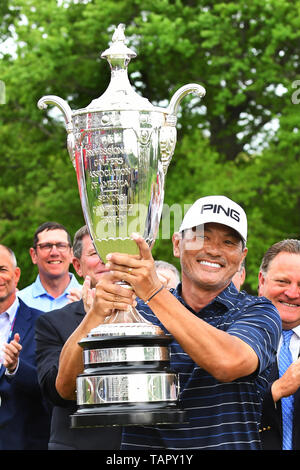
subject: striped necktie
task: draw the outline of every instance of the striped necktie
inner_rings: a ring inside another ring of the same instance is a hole
[[[282,450],[291,450],[292,448],[293,417],[293,410],[294,396],[290,395],[289,397],[284,397],[281,399],[282,411],[282,421],[283,431]],[[293,362],[291,353],[289,347],[291,337],[293,334],[293,330],[282,330],[282,336],[283,340],[279,356],[279,373],[280,377],[284,374],[287,369],[291,364]]]

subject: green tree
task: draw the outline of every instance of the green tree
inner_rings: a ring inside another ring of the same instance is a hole
[[[247,1],[196,0],[131,0],[123,1],[105,0],[6,0],[1,3],[0,41],[14,34],[18,48],[14,55],[2,54],[0,65],[0,79],[6,84],[7,104],[0,106],[0,240],[15,249],[23,273],[20,286],[27,285],[36,275],[27,253],[36,227],[46,220],[56,220],[65,224],[72,234],[83,222],[75,174],[66,150],[66,135],[63,123],[51,109],[41,112],[36,105],[39,98],[47,94],[54,94],[66,99],[73,110],[85,107],[104,92],[108,85],[110,74],[107,64],[100,59],[100,53],[106,49],[115,27],[124,22],[129,46],[136,49],[138,57],[130,63],[129,72],[136,90],[155,104],[166,104],[177,89],[184,84],[194,82],[202,84],[208,92],[201,102],[193,97],[187,97],[182,103],[178,123],[178,143],[167,175],[165,204],[191,204],[196,198],[209,194],[225,194],[243,205],[248,215],[249,232],[246,287],[255,293],[261,255],[269,245],[281,238],[299,235],[299,151],[298,106],[292,102],[293,84],[299,77],[300,0],[283,0]],[[173,261],[171,242],[160,237],[153,248],[155,257]]]

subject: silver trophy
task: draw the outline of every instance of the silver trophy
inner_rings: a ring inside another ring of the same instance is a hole
[[[137,55],[125,45],[124,25],[120,24],[113,34],[111,46],[100,55],[109,62],[111,70],[111,81],[104,94],[90,103],[86,108],[73,111],[63,99],[52,95],[42,97],[37,104],[42,110],[49,104],[55,104],[62,112],[66,123],[68,151],[76,172],[83,213],[96,250],[104,262],[108,253],[115,252],[138,254],[137,246],[130,236],[134,232],[141,233],[149,246],[153,246],[158,230],[163,206],[165,177],[176,145],[176,115],[181,101],[188,93],[194,93],[200,97],[205,96],[205,89],[197,84],[189,84],[182,87],[174,94],[167,108],[161,108],[153,105],[134,91],[129,82],[127,68],[130,60]],[[179,391],[179,382],[177,374],[170,370],[168,346],[172,340],[172,336],[166,334],[158,327],[148,322],[134,309],[124,312],[117,312],[104,323],[91,331],[87,337],[80,342],[84,356],[84,371],[77,379],[77,411],[71,418],[71,427],[142,424],[153,424],[182,422],[185,417],[178,403]]]

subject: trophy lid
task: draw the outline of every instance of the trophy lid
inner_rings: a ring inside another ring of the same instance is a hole
[[[148,99],[144,98],[134,91],[129,81],[127,68],[131,58],[136,57],[136,53],[125,45],[125,36],[124,32],[125,28],[125,24],[119,24],[113,35],[111,46],[101,54],[101,58],[105,58],[109,62],[111,70],[111,80],[109,86],[102,96],[94,100],[84,109],[78,110],[73,114],[81,114],[84,112],[88,112],[116,110],[140,110],[149,111],[154,109],[154,106],[150,103]]]

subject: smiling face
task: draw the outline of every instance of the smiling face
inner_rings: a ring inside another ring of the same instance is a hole
[[[73,258],[73,265],[76,271],[79,276],[84,278],[88,275],[91,279],[91,286],[95,287],[100,278],[103,273],[108,271],[104,264],[101,260],[95,249],[94,245],[89,235],[85,235],[82,239],[82,251],[80,259],[76,258]]]
[[[30,248],[30,253],[33,263],[37,265],[41,279],[57,279],[67,277],[69,277],[68,273],[70,264],[72,259],[71,248],[69,245],[68,236],[64,230],[58,229],[52,230],[44,230],[38,234],[38,239],[36,248]],[[51,250],[43,250],[43,244],[56,244],[59,243],[68,244],[66,251],[61,251],[57,249],[57,246],[53,246]]]
[[[20,276],[20,269],[14,265],[12,258],[10,254],[7,249],[0,245],[0,313],[4,312],[8,308],[11,306],[15,299],[16,295],[16,289]]]
[[[198,229],[194,230],[194,236],[192,230],[182,238],[174,236],[173,241],[174,255],[180,258],[182,271],[182,282],[185,288],[195,286],[208,291],[219,292],[229,285],[233,276],[238,270],[247,252],[247,248],[243,248],[241,240],[233,229],[224,225],[215,223],[208,223]]]
[[[283,329],[290,329],[295,327],[300,324],[300,254],[284,252],[279,252],[270,263],[266,273],[259,272],[259,295],[267,297],[274,305],[277,309],[282,320]]]

